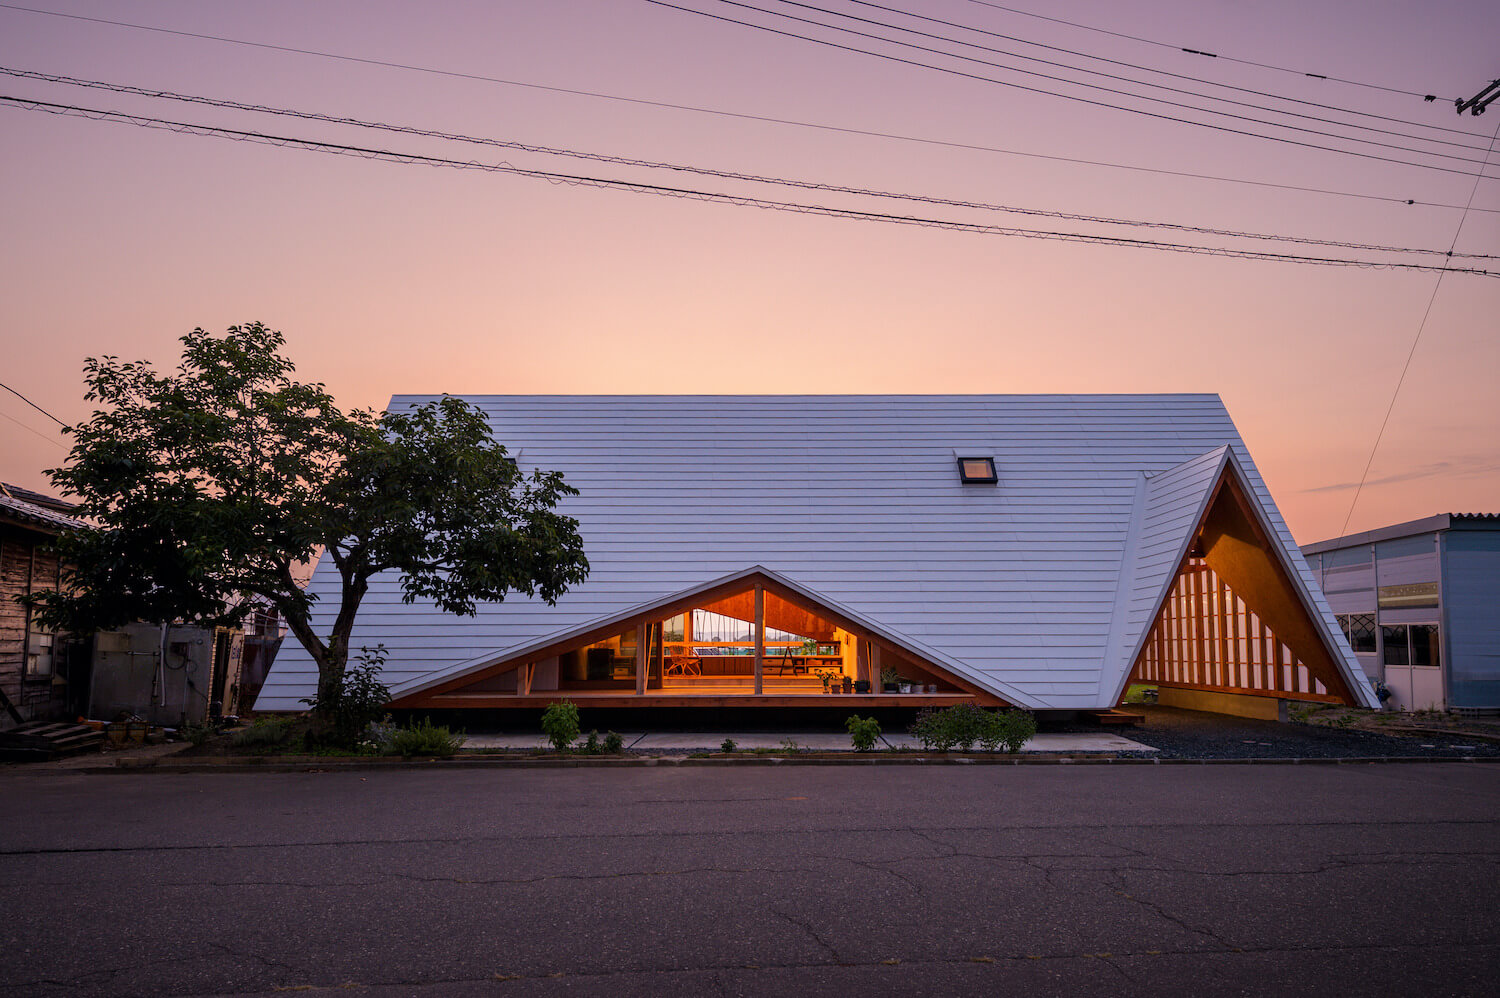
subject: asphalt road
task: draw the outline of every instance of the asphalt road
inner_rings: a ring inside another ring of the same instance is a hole
[[[326,988],[353,995],[1207,995],[1212,994],[1493,995],[1500,962],[1500,764],[1314,766],[701,768],[97,776],[15,769],[0,774],[0,995],[257,995]]]

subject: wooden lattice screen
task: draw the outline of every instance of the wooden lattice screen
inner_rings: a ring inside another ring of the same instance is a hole
[[[1310,700],[1340,702],[1202,559],[1189,559],[1176,581],[1140,655],[1131,681],[1164,686]]]

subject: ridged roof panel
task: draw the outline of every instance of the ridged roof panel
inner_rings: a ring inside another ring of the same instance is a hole
[[[582,492],[563,505],[580,523],[592,576],[552,607],[520,597],[482,607],[473,618],[447,616],[422,603],[404,605],[395,576],[376,578],[359,616],[352,645],[387,645],[387,683],[409,687],[643,603],[759,564],[958,664],[976,682],[1037,709],[1107,707],[1122,664],[1110,641],[1120,580],[1151,575],[1122,570],[1141,475],[1158,476],[1225,446],[1232,450],[1313,592],[1317,592],[1221,401],[1214,395],[1074,395],[1043,396],[470,396],[523,469],[558,469]],[[299,645],[283,645],[257,709],[298,709],[315,684],[312,663]],[[1163,478],[1133,556],[1159,569],[1158,542],[1181,513]],[[962,485],[954,461],[959,456],[994,455],[998,485]],[[320,564],[309,586],[323,596],[314,625],[325,629],[335,609],[337,574]],[[392,409],[425,402],[430,396],[397,396]],[[1131,603],[1130,626],[1139,628],[1142,609]]]

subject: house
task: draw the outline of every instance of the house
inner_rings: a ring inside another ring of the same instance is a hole
[[[1365,673],[1390,691],[1392,702],[1403,710],[1433,709],[1500,710],[1500,514],[1447,513],[1306,545],[1302,549]]]
[[[471,396],[521,469],[559,470],[581,491],[561,508],[578,519],[592,573],[553,606],[518,595],[481,607],[475,617],[446,616],[424,601],[403,603],[396,575],[375,579],[358,617],[351,647],[385,645],[393,708],[536,708],[565,696],[588,707],[915,707],[966,702],[1050,711],[1107,710],[1119,703],[1131,681],[1157,685],[1164,702],[1275,718],[1290,699],[1376,706],[1376,698],[1220,399],[1213,395],[1069,396]],[[260,694],[257,710],[298,710],[315,689],[316,668],[301,646],[285,644]],[[321,564],[313,574],[314,626],[326,629],[338,602],[338,573]],[[425,396],[396,396],[392,409],[430,401]]]
[[[51,547],[55,538],[64,531],[85,526],[71,515],[74,505],[13,485],[0,484],[0,714],[11,723],[64,718],[82,712],[89,681],[89,660],[87,643],[81,646],[40,626],[18,597],[60,586],[63,569]]]
[[[157,724],[203,723],[248,706],[281,639],[280,619],[273,608],[256,602],[242,628],[206,628],[177,624],[134,623],[110,632],[60,636],[42,627],[17,597],[61,586],[66,573],[51,545],[61,532],[90,526],[72,515],[77,506],[14,485],[0,484],[0,727],[89,716],[109,720],[122,716],[140,717]]]

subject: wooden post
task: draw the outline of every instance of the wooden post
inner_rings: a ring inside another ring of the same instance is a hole
[[[516,680],[516,692],[518,696],[525,696],[530,694],[532,685],[535,665],[534,663],[524,663],[517,669]]]
[[[644,695],[647,687],[647,621],[639,620],[636,625],[636,695]]]
[[[1237,686],[1231,673],[1228,638],[1228,599],[1229,591],[1227,585],[1215,575],[1217,614],[1217,633],[1219,666],[1218,675],[1219,685],[1228,687]]]
[[[1244,688],[1251,688],[1250,671],[1243,661],[1240,632],[1241,611],[1239,598],[1225,587],[1231,606],[1231,644],[1231,666],[1235,680],[1233,685]]]
[[[652,663],[648,668],[654,667],[658,688],[662,688],[665,664],[665,655],[664,644],[665,620],[654,625],[654,636]],[[648,674],[648,687],[651,678]]]
[[[759,583],[754,586],[754,618],[755,642],[753,667],[754,677],[754,694],[758,696],[763,694],[764,623],[764,589]]]

